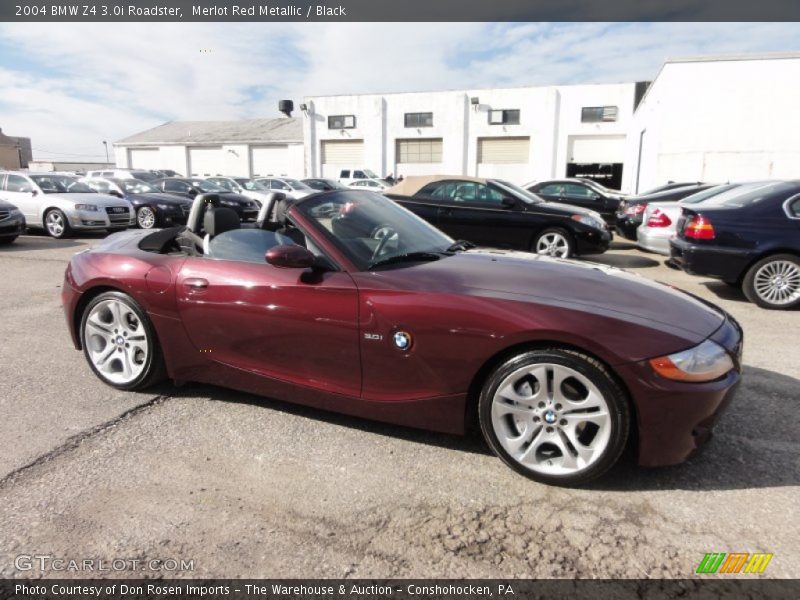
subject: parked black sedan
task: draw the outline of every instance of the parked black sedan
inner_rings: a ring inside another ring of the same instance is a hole
[[[162,192],[157,188],[146,182],[135,179],[103,178],[95,177],[82,180],[93,189],[98,192],[113,195],[127,200],[133,205],[136,215],[137,227],[144,229],[149,229],[157,227],[168,227],[186,223],[191,205],[191,200]]]
[[[384,192],[387,196],[437,227],[455,239],[462,239],[481,246],[516,249],[560,257],[600,253],[606,250],[612,238],[611,231],[598,213],[579,207],[548,202],[522,188],[502,180],[457,176],[411,176]]]
[[[600,214],[611,227],[615,226],[618,206],[627,195],[612,191],[592,182],[582,179],[569,178],[565,179],[543,181],[525,185],[525,189],[548,201],[583,207],[595,211]]]
[[[347,187],[335,180],[322,178],[310,178],[301,180],[301,182],[313,189],[319,191],[327,191],[348,189]]]
[[[25,232],[26,222],[24,216],[20,210],[14,205],[0,199],[0,244],[7,244],[11,243],[20,235]]]
[[[642,223],[644,213],[649,203],[662,202],[677,202],[691,195],[715,186],[715,184],[701,183],[696,183],[671,188],[654,193],[629,197],[620,203],[617,210],[615,227],[617,232],[625,238],[633,241],[637,241],[637,230]]]
[[[671,251],[670,264],[693,274],[719,278],[732,285],[740,286],[748,300],[764,308],[785,309],[800,306],[800,181],[768,182],[756,188],[749,187],[739,194],[735,190],[713,197],[700,204],[682,207],[682,215],[677,224],[677,237],[670,241]]]
[[[206,193],[213,193],[219,196],[221,205],[233,209],[242,221],[255,220],[260,207],[257,202],[240,194],[233,193],[218,185],[200,178],[172,178],[159,179],[151,183],[161,191],[186,198],[192,199],[199,194]]]

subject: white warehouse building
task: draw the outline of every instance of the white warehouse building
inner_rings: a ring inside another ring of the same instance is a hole
[[[304,168],[304,151],[301,122],[297,119],[287,118],[232,121],[182,121],[170,122],[123,139],[114,144],[116,164],[119,168],[170,169],[188,176],[207,177],[219,175],[236,176],[302,176]]]
[[[643,191],[670,180],[719,182],[779,178],[792,179],[800,177],[800,54],[786,54],[704,57],[669,60],[665,63],[636,110],[629,133],[622,188],[635,192]]]
[[[616,187],[621,185],[627,134],[631,126],[636,97],[644,92],[646,84],[622,83],[430,92],[308,97],[303,102],[306,173],[312,177],[337,177],[347,168],[367,168],[381,175],[424,175],[441,173],[504,178],[520,184],[535,179],[592,174]]]

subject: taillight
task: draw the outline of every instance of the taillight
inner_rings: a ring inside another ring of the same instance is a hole
[[[710,221],[702,215],[693,215],[686,223],[684,229],[684,234],[686,238],[689,238],[701,240],[709,240],[715,238],[715,231]]]
[[[668,227],[672,224],[672,221],[667,214],[663,212],[659,209],[656,209],[649,218],[647,222],[647,227],[653,227],[657,228]]]
[[[642,213],[646,210],[647,204],[635,204],[637,205],[626,206],[624,213],[628,215],[634,216]]]

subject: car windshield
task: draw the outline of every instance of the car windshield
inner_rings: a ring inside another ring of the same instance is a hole
[[[227,192],[230,191],[216,184],[203,180],[194,180],[191,182],[194,187],[198,188],[201,192],[210,193],[214,192],[219,193]]]
[[[516,185],[504,180],[491,180],[491,183],[501,188],[529,204],[534,204],[543,202],[544,200],[535,194]]]
[[[298,180],[286,178],[282,178],[281,180],[290,186],[295,190],[299,190],[312,191],[312,188]]]
[[[363,191],[343,191],[328,195],[315,196],[298,204],[297,209],[323,235],[333,242],[360,270],[366,270],[384,264],[396,263],[401,264],[417,260],[435,260],[447,255],[449,249],[453,244],[453,240],[414,214],[378,193]]]
[[[724,184],[707,189],[689,196],[680,201],[682,205],[686,205],[697,204],[717,195],[739,187],[739,184]]]
[[[794,193],[796,186],[783,182],[753,182],[755,183],[744,184],[728,191],[708,199],[707,201],[703,203],[703,207],[714,207],[739,208],[752,205],[772,197],[777,193],[786,192]]]
[[[159,190],[150,184],[146,182],[134,179],[128,179],[126,180],[119,180],[119,184],[125,192],[134,194],[151,193],[159,192]]]
[[[130,173],[133,178],[145,181],[152,181],[161,177],[158,173],[147,171],[131,171]]]
[[[243,188],[249,191],[267,191],[270,189],[262,183],[251,179],[243,178],[238,178],[234,180]]]
[[[86,184],[73,177],[52,175],[30,175],[31,179],[35,182],[44,193],[95,193],[95,191]]]

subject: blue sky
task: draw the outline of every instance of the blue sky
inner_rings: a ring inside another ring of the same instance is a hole
[[[95,160],[103,157],[102,140],[113,141],[170,120],[230,119],[277,116],[277,100],[314,95],[648,80],[654,78],[665,58],[693,55],[800,51],[800,24],[794,23],[416,23],[346,23],[286,23],[42,24],[0,24],[0,126],[6,134],[31,137],[36,159]]]

